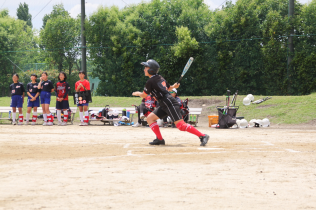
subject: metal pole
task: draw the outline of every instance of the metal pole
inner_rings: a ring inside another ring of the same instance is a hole
[[[81,0],[81,41],[82,61],[81,70],[85,72],[86,77],[87,77],[86,62],[86,42],[85,29],[84,25],[85,21],[85,0]]]
[[[288,86],[288,91],[290,88],[290,73],[292,68],[291,67],[292,56],[294,55],[294,50],[293,39],[294,31],[294,27],[291,26],[291,27],[288,39],[288,57],[287,66],[288,66],[287,70]],[[289,0],[289,8],[288,15],[290,23],[291,25],[291,21],[293,17],[294,13],[294,0]]]

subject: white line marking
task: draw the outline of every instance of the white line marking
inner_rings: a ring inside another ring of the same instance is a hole
[[[300,152],[301,151],[297,151],[290,149],[285,149],[286,151],[296,153]]]
[[[243,153],[247,152],[248,153],[250,152],[255,153],[253,152],[261,153],[265,153],[263,152],[269,153],[269,152],[273,153],[277,153],[286,152],[284,151],[235,151],[238,153]]]
[[[220,150],[224,148],[222,148],[198,148],[198,150]]]
[[[133,154],[132,155],[132,150],[128,150],[127,152],[127,156],[132,156]]]
[[[264,144],[272,146],[275,145],[269,142],[263,141],[262,141],[262,143],[266,143]]]
[[[130,145],[131,144],[125,144],[123,148],[128,148]]]

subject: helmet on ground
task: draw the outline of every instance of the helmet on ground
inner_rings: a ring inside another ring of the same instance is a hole
[[[254,96],[252,94],[248,94],[247,97],[248,99],[249,97],[250,101],[254,101]]]
[[[243,100],[243,104],[247,106],[248,105],[250,105],[251,100],[247,97],[246,96]]]
[[[249,127],[254,127],[255,125],[256,119],[253,119],[249,121]]]
[[[269,119],[265,118],[262,120],[263,125],[261,126],[265,127],[269,127],[270,126],[270,122]]]
[[[239,120],[237,124],[239,128],[247,128],[248,127],[248,123],[246,119],[243,119]]]
[[[142,62],[141,64],[147,67],[151,67],[150,68],[148,71],[149,74],[154,75],[158,73],[160,68],[159,63],[152,59],[150,59],[146,62]]]
[[[257,119],[255,123],[255,127],[262,127],[263,125],[263,121],[259,119]]]

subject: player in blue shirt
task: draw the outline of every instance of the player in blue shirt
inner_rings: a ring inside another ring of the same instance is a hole
[[[10,86],[11,98],[11,102],[10,107],[12,107],[12,124],[15,125],[16,125],[16,108],[18,108],[19,114],[19,121],[18,125],[23,125],[23,114],[22,110],[24,101],[25,90],[23,84],[18,81],[19,79],[19,78],[18,74],[14,74],[12,78],[13,82]]]
[[[40,78],[40,82],[38,86],[38,89],[41,89],[40,97],[41,99],[41,106],[42,104],[44,122],[43,125],[45,126],[49,125],[49,126],[53,125],[53,117],[50,112],[49,109],[49,107],[51,99],[51,93],[54,92],[54,87],[51,81],[49,79],[48,81],[48,76],[47,72],[43,72]]]
[[[36,82],[37,76],[36,74],[32,74],[31,77],[31,81],[33,82],[28,83],[27,86],[26,90],[28,97],[27,106],[26,123],[25,123],[26,125],[29,124],[30,113],[33,107],[32,125],[34,125],[36,124],[37,116],[37,106],[38,108],[40,104],[39,97],[40,91],[38,88],[38,83]]]

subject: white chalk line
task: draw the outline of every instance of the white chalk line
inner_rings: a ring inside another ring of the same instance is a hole
[[[298,151],[290,149],[283,149],[286,151],[294,153],[298,153],[301,151]],[[273,146],[274,144],[271,143],[266,141],[262,141],[260,142],[265,143],[265,145]],[[276,148],[282,149],[284,148],[280,148],[278,147]]]
[[[290,149],[285,149],[286,151],[295,153],[299,153],[301,151],[298,151]]]
[[[122,147],[124,148],[128,148],[130,145],[131,144],[126,144]]]
[[[222,150],[224,148],[198,148],[198,150]]]
[[[265,143],[265,145],[273,146],[274,144],[271,143],[266,141],[262,141],[260,142]]]
[[[127,152],[127,156],[134,156],[141,157],[141,155],[138,155],[132,154],[132,150],[128,150]]]

